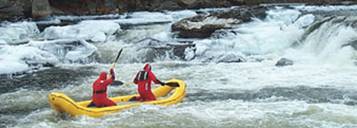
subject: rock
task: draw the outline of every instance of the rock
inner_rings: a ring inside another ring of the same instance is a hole
[[[306,3],[310,5],[316,5],[322,4],[326,5],[331,4],[353,4],[357,2],[353,1],[329,0],[309,0],[311,1],[303,0],[0,0],[0,19],[5,20],[17,20],[23,18],[32,18],[30,17],[38,18],[45,17],[52,13],[52,14],[57,15],[97,15],[115,13],[120,13],[136,11],[152,11],[175,10],[207,8],[228,7],[246,5],[256,5],[274,3]],[[246,11],[246,15],[251,15],[248,13],[255,13],[258,11]]]
[[[156,11],[167,10],[178,10],[183,8],[179,6],[176,2],[177,1],[169,0],[165,0],[161,2],[160,7],[156,9]]]
[[[188,22],[200,22],[202,21],[207,17],[203,15],[198,15],[196,16],[195,16],[183,19],[175,23],[171,26],[172,31],[179,31],[187,27],[188,27]]]
[[[167,44],[157,39],[153,38],[148,37],[150,38],[145,38],[136,42],[136,44],[137,44],[142,48],[170,48],[166,45]]]
[[[350,46],[356,50],[357,50],[357,40],[354,40],[346,44],[342,45],[342,47]]]
[[[180,6],[187,7],[192,7],[197,6],[198,2],[197,1],[199,0],[177,0],[177,2]]]
[[[266,16],[267,15],[266,12],[268,9],[264,6],[241,6],[243,7],[239,7],[228,10],[230,11],[222,12],[217,12],[210,15],[215,16],[218,18],[225,18],[223,19],[233,18],[238,19],[243,22],[247,22],[251,21],[251,19],[255,17],[260,19],[264,19]]]
[[[194,44],[190,43],[168,43],[167,45],[171,47],[173,52],[173,54],[175,57],[179,57],[180,59],[185,60],[187,58],[189,58],[185,56],[187,55],[186,53],[186,49],[190,48],[194,48],[195,46]]]
[[[239,21],[232,19],[219,19],[215,17],[209,17],[201,15],[200,15],[190,18],[184,19],[172,25],[172,30],[173,32],[177,32],[179,37],[184,38],[205,38],[210,37],[212,33],[213,33],[217,30],[225,28],[229,26],[228,24],[235,23]]]
[[[187,48],[191,48],[195,46],[194,44],[190,43],[189,43],[167,42],[158,40],[153,38],[146,38],[135,43],[141,46],[137,49],[137,51],[139,56],[136,57],[134,57],[138,59],[133,61],[144,62],[152,62],[156,59],[164,59],[168,57],[172,59],[180,59],[184,60],[185,58],[185,51]]]
[[[245,6],[246,7],[241,7],[232,9],[228,11],[222,12],[215,12],[211,14],[207,15],[199,15],[181,20],[173,24],[171,28],[173,32],[177,32],[178,36],[178,37],[185,38],[206,38],[210,37],[212,33],[213,33],[217,30],[225,28],[230,28],[231,25],[241,23],[252,21],[251,20],[252,17],[261,18],[261,19],[265,18],[267,8],[265,7],[257,6],[253,7],[249,7]]]
[[[213,33],[212,33],[211,37],[213,38],[217,38],[217,39],[229,37],[234,37],[239,33],[241,33],[237,30],[233,29],[226,29],[222,30],[218,30]]]
[[[194,28],[190,29],[188,28],[184,28],[179,31],[178,36],[181,38],[207,38],[211,36],[211,34],[215,32],[216,30],[224,28],[224,25],[220,24],[207,24],[209,25],[205,25],[200,28]]]
[[[51,13],[51,8],[49,4],[48,0],[33,0],[32,5],[32,18],[38,19],[45,18],[51,15],[52,11]]]
[[[291,60],[284,58],[281,59],[274,65],[279,67],[284,66],[293,65],[294,62]]]
[[[16,21],[20,19],[21,19],[32,16],[31,15],[31,1],[27,0],[0,0],[0,20],[5,20]]]
[[[50,4],[54,11],[53,13],[56,14],[63,14],[63,13],[67,15],[91,15],[96,14],[96,15],[112,13],[116,13],[118,12],[118,8],[117,7],[118,3],[114,0],[84,0],[86,1],[80,0],[49,0]]]
[[[217,58],[217,62],[220,63],[233,63],[246,62],[246,60],[241,56],[233,54],[228,54],[220,56]]]

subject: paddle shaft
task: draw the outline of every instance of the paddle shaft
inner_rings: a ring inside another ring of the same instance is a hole
[[[111,68],[114,68],[123,50],[124,49],[120,49],[113,63],[112,64]]]
[[[110,69],[115,68],[115,66],[123,50],[122,48],[121,48],[118,53],[113,63],[112,62],[112,67],[111,65]],[[118,86],[123,84],[123,82],[121,81],[112,81],[114,82],[110,85]]]
[[[129,82],[125,83],[121,81],[113,81],[112,85],[117,86],[122,85],[126,86],[128,85],[135,84],[133,82]],[[172,87],[179,87],[179,84],[176,82],[167,82],[169,83],[165,83],[165,85]]]

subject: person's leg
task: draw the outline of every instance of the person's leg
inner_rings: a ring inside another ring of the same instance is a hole
[[[96,107],[96,104],[92,101],[91,100],[90,104],[87,105],[87,107]]]
[[[150,89],[148,92],[147,90],[146,97],[146,101],[149,101],[156,100],[156,98],[152,92],[151,91]]]
[[[130,97],[129,101],[139,101],[140,100],[140,96],[135,96],[131,98]]]
[[[112,106],[116,106],[116,103],[113,101],[109,99],[105,99],[104,101],[104,105],[105,107]]]
[[[145,89],[142,85],[141,88],[138,89],[139,96],[137,100],[140,101],[145,101],[145,100],[147,96]]]

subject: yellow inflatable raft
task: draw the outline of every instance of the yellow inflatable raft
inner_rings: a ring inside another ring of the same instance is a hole
[[[179,87],[173,87],[165,85],[166,86],[161,86],[153,90],[154,95],[159,99],[155,101],[141,102],[129,102],[129,99],[139,94],[115,97],[109,98],[118,104],[117,106],[106,107],[100,108],[86,107],[90,102],[90,100],[80,102],[76,102],[69,97],[62,93],[54,92],[49,94],[48,99],[50,104],[53,109],[59,112],[63,113],[67,113],[72,116],[76,116],[85,115],[93,117],[100,117],[112,113],[118,112],[127,109],[139,106],[144,104],[151,105],[157,105],[166,106],[175,104],[182,101],[186,94],[185,89],[186,91],[186,84],[181,80],[173,79],[166,82],[171,83],[175,82],[178,83]],[[171,93],[172,91],[171,96],[164,97]],[[124,105],[119,105],[122,103]]]

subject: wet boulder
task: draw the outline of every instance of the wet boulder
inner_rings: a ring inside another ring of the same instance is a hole
[[[32,16],[31,15],[31,1],[29,0],[21,0],[23,1],[17,0],[0,0],[0,20],[9,20],[14,21],[28,17]]]
[[[137,55],[133,61],[142,62],[153,62],[158,59],[158,60],[167,59],[179,59],[184,60],[185,58],[185,50],[188,48],[194,47],[195,46],[191,43],[187,43],[171,42],[162,41],[152,38],[146,38],[135,43],[140,46],[136,50]]]
[[[217,39],[229,37],[234,37],[239,33],[241,32],[239,30],[231,29],[225,29],[223,30],[218,30],[213,33],[212,33],[211,37],[213,38],[217,38]]]
[[[357,49],[357,40],[353,40],[355,41],[352,41],[349,43],[342,46],[342,47],[349,46],[353,47],[356,51]]]
[[[294,62],[292,60],[284,58],[282,58],[278,61],[276,61],[278,62],[274,65],[279,67],[293,65]]]
[[[357,49],[357,41],[353,42],[355,43],[351,43],[351,45],[356,51]]]
[[[246,62],[245,58],[242,57],[242,56],[234,54],[224,54],[226,55],[222,55],[218,57],[217,58],[216,62],[221,63],[233,63]]]
[[[153,38],[152,38],[148,37],[150,38],[145,38],[136,42],[136,44],[139,44],[141,48],[163,48],[161,49],[169,48],[166,44],[166,43],[157,39]]]
[[[117,5],[117,1],[111,0],[49,0],[49,2],[53,10],[54,15],[55,14],[64,15],[62,14],[71,15],[90,15],[97,14],[97,15],[101,14],[116,13],[120,10],[117,9],[118,3]]]
[[[233,25],[251,21],[253,17],[254,18],[261,18],[261,19],[265,18],[267,7],[257,6],[250,7],[246,6],[242,6],[244,7],[235,8],[225,11],[214,12],[210,14],[204,15],[199,15],[192,17],[183,19],[175,23],[171,26],[171,31],[177,33],[178,37],[185,38],[207,38],[211,36],[215,31],[222,29],[229,29]]]
[[[267,7],[263,6],[240,6],[242,7],[238,7],[228,10],[229,11],[219,12],[215,12],[210,15],[215,16],[218,18],[228,19],[229,18],[239,19],[242,22],[248,22],[252,20],[252,18],[256,18],[263,19],[267,16],[266,11],[268,10]]]
[[[33,0],[32,3],[32,18],[38,19],[45,18],[51,15],[52,12],[48,0]]]
[[[178,35],[178,37],[185,38],[206,38],[210,37],[212,33],[213,33],[217,30],[229,27],[229,24],[236,23],[238,22],[238,20],[232,19],[220,19],[216,17],[208,17],[200,15],[194,17],[182,20],[172,25],[172,31],[177,33]]]
[[[178,4],[182,6],[190,7],[197,6],[198,2],[197,1],[199,0],[177,0]]]

